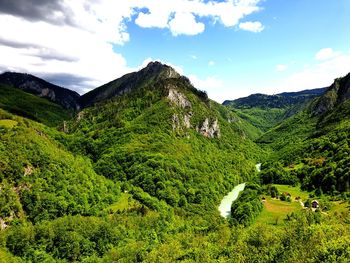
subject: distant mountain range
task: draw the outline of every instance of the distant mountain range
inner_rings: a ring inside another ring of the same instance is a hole
[[[35,76],[29,74],[10,72],[6,72],[1,74],[0,75],[0,84],[1,84],[17,88],[40,97],[46,98],[62,106],[67,109],[79,110],[79,102],[80,96],[77,92],[64,88],[58,86],[48,82]]]
[[[151,61],[145,68],[118,78],[81,96],[75,92],[57,86],[31,75],[16,73],[3,73],[0,77],[0,261],[9,262],[198,262],[228,262],[234,259],[243,262],[348,262],[349,221],[346,203],[350,194],[350,74],[337,80],[328,88],[273,95],[256,94],[220,104],[209,99],[206,93],[195,88],[187,78],[178,74],[172,67]],[[322,212],[302,208],[298,202],[266,197],[273,193],[282,195],[277,189],[291,189],[293,195],[313,196],[305,204],[317,199]],[[245,187],[231,207],[230,218],[221,218],[218,209],[219,204],[234,187],[245,182]],[[256,172],[256,165],[260,163],[262,171]]]
[[[246,97],[241,98],[234,100],[225,100],[222,105],[228,106],[232,106],[236,108],[250,108],[254,107],[265,108],[283,108],[288,107],[305,102],[321,95],[328,89],[326,88],[320,88],[316,89],[305,90],[296,92],[285,92],[278,94],[274,95],[258,94],[253,94]]]
[[[151,62],[147,67],[137,72],[130,73],[90,91],[84,95],[80,96],[77,92],[55,85],[37,77],[29,74],[12,72],[7,72],[0,74],[0,84],[18,88],[24,91],[40,97],[46,98],[62,106],[67,109],[80,110],[78,109],[90,106],[96,103],[104,101],[114,97],[120,95],[130,92],[131,90],[147,84],[149,82],[155,80],[159,80],[163,78],[170,78],[181,77],[175,70],[168,66],[157,62]]]

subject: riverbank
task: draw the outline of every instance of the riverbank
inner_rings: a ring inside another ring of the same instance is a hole
[[[227,218],[230,216],[231,212],[231,208],[232,202],[234,202],[238,197],[240,192],[244,190],[245,186],[245,182],[234,187],[232,191],[227,194],[222,200],[220,204],[218,209],[220,213],[221,216]]]

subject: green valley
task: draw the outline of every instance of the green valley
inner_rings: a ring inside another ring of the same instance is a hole
[[[350,256],[349,167],[349,123],[349,75],[336,81],[330,88],[274,95],[257,94],[221,105],[208,98],[206,92],[196,89],[187,77],[182,76],[171,67],[158,62],[151,62],[144,68],[103,85],[81,96],[59,88],[30,75],[5,74],[0,89],[0,262],[346,262]],[[226,218],[221,216],[218,207],[224,196],[240,183],[247,183],[231,206],[231,214]],[[31,80],[40,85],[40,93],[34,93]],[[56,97],[42,96],[43,91],[62,95]],[[261,162],[261,171],[257,171],[256,164]]]

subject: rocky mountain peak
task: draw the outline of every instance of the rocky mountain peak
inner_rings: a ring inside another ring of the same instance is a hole
[[[177,78],[181,78],[181,75],[175,71],[172,67],[161,63],[157,61],[149,63],[146,67],[136,72],[132,72],[112,81],[85,94],[81,97],[81,101],[82,107],[86,107],[91,106],[96,103],[104,101],[112,98],[118,96],[128,93],[144,85],[148,85],[153,82],[154,83],[160,80],[163,80]]]
[[[157,75],[161,78],[165,79],[170,78],[178,78],[182,76],[174,69],[172,67],[157,61],[152,61],[143,69],[140,71],[147,74],[148,75]]]

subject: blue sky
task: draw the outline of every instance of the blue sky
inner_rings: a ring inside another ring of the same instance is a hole
[[[28,72],[55,82],[82,93],[131,71],[137,70],[144,66],[151,60],[159,60],[173,66],[184,75],[189,76],[192,82],[197,88],[206,90],[211,98],[219,102],[259,92],[270,94],[288,91],[329,86],[335,78],[350,73],[350,1],[346,0],[229,0],[225,1],[175,0],[83,1],[58,0],[44,1],[38,7],[33,0],[21,0],[15,4],[0,4],[0,23],[7,26],[0,28],[0,70]],[[19,4],[29,6],[20,9]]]

